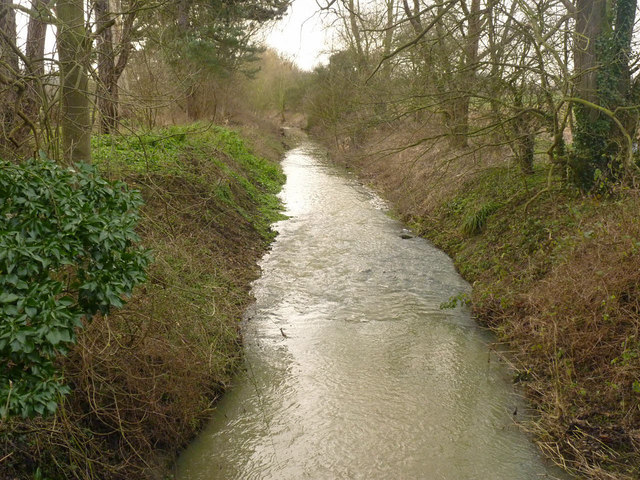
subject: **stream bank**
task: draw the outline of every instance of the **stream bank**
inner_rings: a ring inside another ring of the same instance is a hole
[[[469,292],[469,285],[455,272],[451,259],[427,241],[408,234],[402,223],[389,217],[386,203],[352,176],[327,161],[326,152],[311,140],[287,152],[281,164],[288,178],[281,194],[287,217],[274,225],[279,234],[260,264],[263,273],[251,286],[256,301],[242,325],[245,350],[245,366],[213,414],[210,423],[181,456],[176,466],[176,480],[211,480],[386,479],[497,480],[566,478],[541,459],[541,454],[516,424],[527,417],[527,408],[509,380],[509,369],[487,348],[493,337],[477,325],[466,307],[443,310],[438,307],[452,295]]]
[[[594,479],[640,479],[640,244],[640,192],[626,189],[608,198],[587,197],[569,188],[555,174],[548,184],[548,166],[539,155],[532,175],[522,175],[506,149],[451,149],[444,141],[421,144],[419,127],[409,122],[373,132],[358,146],[350,142],[331,139],[333,160],[347,167],[391,202],[397,216],[452,257],[458,270],[473,286],[473,296],[453,298],[451,303],[470,301],[477,320],[491,328],[505,344],[516,371],[513,381],[523,385],[538,413],[537,420],[527,423],[544,452],[573,474]]]
[[[60,365],[72,392],[52,418],[0,422],[0,478],[27,480],[88,479],[163,479],[176,453],[188,443],[209,415],[211,407],[231,381],[243,355],[238,321],[251,300],[249,284],[259,273],[256,263],[274,237],[269,225],[280,217],[277,194],[285,180],[278,162],[284,149],[278,130],[243,129],[241,134],[227,128],[206,124],[192,124],[127,135],[93,137],[94,158],[104,176],[124,181],[142,192],[145,201],[139,233],[145,246],[152,249],[154,260],[148,272],[150,278],[121,309],[106,316],[98,316],[79,333],[78,343]],[[252,138],[251,146],[242,138]]]

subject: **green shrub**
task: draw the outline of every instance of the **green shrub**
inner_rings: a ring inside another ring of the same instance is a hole
[[[54,364],[57,355],[65,354],[76,338],[75,332],[82,322],[98,312],[107,313],[111,307],[123,306],[122,296],[130,294],[134,286],[145,280],[145,269],[149,262],[149,254],[135,245],[139,240],[134,230],[139,218],[138,209],[142,202],[138,192],[130,190],[121,182],[109,182],[101,178],[93,166],[79,163],[74,169],[63,168],[50,160],[29,160],[21,165],[0,163],[0,359],[0,417],[19,415],[25,417],[54,413],[60,396],[69,392]]]

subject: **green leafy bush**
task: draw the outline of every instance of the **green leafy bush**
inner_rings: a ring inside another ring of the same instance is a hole
[[[139,218],[138,209],[142,202],[139,192],[128,189],[124,183],[103,180],[92,165],[79,164],[73,169],[64,168],[48,160],[29,160],[19,165],[0,163],[0,417],[19,415],[24,417],[54,413],[60,396],[69,392],[54,364],[57,355],[65,354],[76,339],[76,329],[98,312],[107,313],[111,307],[123,306],[122,296],[130,294],[134,286],[145,280],[145,269],[150,259],[148,253],[135,245],[139,240],[134,230]]]

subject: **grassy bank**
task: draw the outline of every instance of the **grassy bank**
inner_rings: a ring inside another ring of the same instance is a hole
[[[162,478],[175,453],[193,437],[220,393],[227,387],[240,358],[239,320],[250,299],[248,283],[258,275],[256,263],[273,236],[269,226],[279,215],[276,195],[285,179],[276,161],[283,149],[277,140],[259,132],[248,132],[262,155],[256,154],[236,132],[216,126],[195,125],[187,127],[175,127],[143,134],[94,137],[93,142],[95,161],[106,177],[124,180],[142,192],[145,202],[139,231],[144,245],[152,249],[154,259],[147,282],[121,310],[94,319],[80,334],[78,344],[62,363],[62,371],[72,392],[53,418],[24,421],[13,420],[0,424],[0,478],[41,479],[107,479]]]
[[[576,475],[597,479],[640,479],[640,191],[625,189],[606,199],[584,196],[564,185],[556,174],[550,175],[541,155],[533,175],[523,175],[505,150],[451,150],[443,143],[401,148],[417,141],[409,136],[379,131],[369,139],[367,148],[335,153],[335,157],[354,169],[393,203],[399,215],[417,231],[451,255],[462,275],[473,284],[472,306],[479,321],[489,326],[508,347],[516,369],[514,381],[522,383],[539,414],[536,421],[528,425],[547,454]]]

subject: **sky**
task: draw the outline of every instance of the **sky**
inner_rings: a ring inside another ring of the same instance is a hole
[[[286,17],[275,24],[267,33],[265,41],[268,46],[276,50],[286,57],[293,61],[303,70],[312,70],[318,63],[326,63],[329,57],[328,52],[332,43],[330,29],[322,26],[322,14],[316,0],[294,0]],[[320,0],[323,4],[327,0]]]

